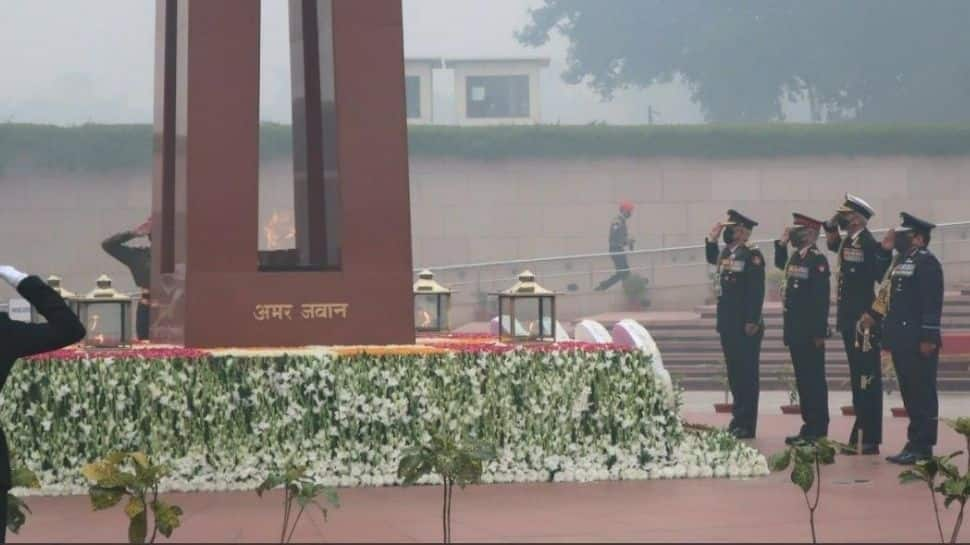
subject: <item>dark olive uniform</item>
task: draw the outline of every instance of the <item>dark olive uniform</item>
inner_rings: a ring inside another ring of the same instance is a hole
[[[137,306],[136,325],[137,336],[141,340],[148,340],[150,331],[150,291],[151,269],[151,248],[130,246],[126,243],[139,237],[139,236],[130,232],[124,232],[112,236],[101,243],[104,251],[128,267],[132,275],[134,282],[141,290],[142,294]]]
[[[910,418],[905,451],[927,456],[937,442],[938,416],[937,374],[941,338],[941,321],[944,293],[944,279],[942,267],[938,259],[927,249],[920,249],[899,258],[891,273],[891,283],[888,311],[883,320],[883,345],[891,351],[904,404]],[[921,354],[920,345],[923,341],[937,345],[937,350],[927,358]],[[889,253],[880,249],[884,256]]]
[[[720,250],[716,242],[706,241],[706,257],[708,262],[717,267],[719,292],[717,306],[717,330],[720,336],[728,373],[728,379],[733,398],[733,416],[730,428],[752,436],[756,433],[759,393],[759,361],[764,329],[762,314],[765,292],[765,266],[763,254],[756,248],[744,245]],[[756,324],[759,331],[751,337],[745,333],[745,324]]]
[[[630,273],[629,268],[628,260],[625,252],[629,249],[630,244],[626,216],[621,213],[615,218],[610,227],[609,238],[609,251],[615,267],[615,273],[599,285],[597,289],[601,291],[609,288],[628,277]]]
[[[838,254],[837,328],[842,338],[850,369],[852,400],[856,415],[849,442],[853,446],[859,439],[867,445],[879,445],[882,441],[883,394],[879,334],[878,330],[871,332],[871,348],[865,351],[857,343],[857,324],[862,315],[872,307],[876,290],[891,262],[879,250],[880,246],[868,229],[864,229],[853,236],[840,237],[836,226],[826,223],[828,249]],[[862,438],[858,436],[862,429]]]
[[[829,423],[828,402],[828,392],[825,370],[825,349],[816,345],[815,340],[829,337],[830,278],[831,274],[827,258],[813,245],[788,257],[788,246],[776,240],[775,247],[775,264],[777,268],[785,271],[785,283],[783,303],[783,316],[784,342],[791,354],[799,396],[803,425],[798,436],[806,438],[827,437]]]

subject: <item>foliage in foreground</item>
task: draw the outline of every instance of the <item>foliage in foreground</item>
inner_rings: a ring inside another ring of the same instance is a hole
[[[962,475],[953,460],[965,453],[956,452],[943,456],[935,456],[917,463],[914,468],[902,472],[899,476],[901,484],[923,483],[930,492],[940,543],[947,543],[942,524],[937,495],[943,498],[944,507],[948,509],[954,504],[959,505],[959,513],[950,534],[950,543],[957,543],[964,519],[967,502],[970,498],[970,418],[960,418],[956,419],[943,419],[945,424],[964,437],[967,443],[967,472]]]
[[[290,543],[301,519],[308,507],[314,507],[318,509],[326,521],[329,512],[321,500],[335,507],[339,507],[339,499],[336,490],[313,482],[306,477],[306,467],[300,467],[290,464],[282,472],[270,474],[267,478],[256,490],[257,495],[262,498],[263,494],[278,487],[282,487],[284,491],[282,529],[279,543]],[[294,502],[300,508],[293,519]]]
[[[470,484],[476,484],[481,482],[484,464],[497,456],[494,447],[473,439],[457,441],[446,435],[435,434],[426,445],[412,447],[406,450],[400,461],[398,473],[405,486],[413,485],[426,476],[435,475],[443,485],[443,504],[442,511],[443,543],[452,543],[451,529],[453,488],[456,484],[463,489]]]
[[[159,483],[168,471],[165,466],[153,464],[147,455],[141,452],[115,452],[101,460],[84,466],[82,473],[92,483],[89,489],[89,495],[93,508],[97,511],[109,509],[119,504],[126,497],[130,498],[124,510],[129,520],[128,537],[130,543],[154,543],[159,532],[166,537],[171,537],[174,531],[181,523],[182,509],[159,499]],[[153,525],[150,540],[148,537],[149,511]]]
[[[837,451],[851,449],[846,445],[825,439],[820,439],[813,442],[799,442],[772,456],[769,461],[772,471],[781,472],[791,467],[790,480],[803,492],[809,513],[809,519],[812,538],[813,543],[817,543],[816,522],[816,513],[820,505],[821,493],[821,467],[834,464]],[[814,500],[809,496],[814,487],[815,492]]]

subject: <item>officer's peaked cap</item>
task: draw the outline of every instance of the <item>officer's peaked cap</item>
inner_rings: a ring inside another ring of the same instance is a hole
[[[927,234],[937,227],[936,225],[928,221],[916,217],[903,211],[900,215],[901,219],[901,227],[897,231],[911,231],[923,234]]]
[[[847,193],[845,197],[845,203],[839,208],[839,212],[855,212],[864,216],[865,218],[870,219],[875,215],[874,209],[863,199],[857,196]]]
[[[758,225],[758,222],[747,217],[735,210],[728,210],[728,221],[724,225],[738,225],[748,229],[752,229]]]

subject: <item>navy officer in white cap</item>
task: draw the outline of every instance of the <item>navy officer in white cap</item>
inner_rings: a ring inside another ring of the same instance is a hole
[[[879,243],[868,229],[868,224],[874,215],[874,210],[864,199],[847,193],[844,202],[833,218],[825,224],[828,249],[838,254],[837,297],[837,329],[841,335],[849,364],[852,390],[852,401],[856,417],[848,442],[855,447],[861,443],[860,453],[866,455],[878,455],[882,437],[883,393],[879,335],[878,327],[874,326],[862,332],[858,331],[859,320],[873,305],[875,287],[879,285],[891,260],[879,251]],[[845,454],[855,454],[857,450],[848,450]]]

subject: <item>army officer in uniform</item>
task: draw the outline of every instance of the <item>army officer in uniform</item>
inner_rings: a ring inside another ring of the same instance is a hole
[[[907,443],[900,453],[887,459],[891,462],[908,466],[932,456],[937,439],[938,418],[937,372],[941,342],[941,320],[944,292],[944,278],[941,263],[928,249],[935,225],[907,213],[901,213],[901,226],[887,235],[881,250],[885,257],[894,248],[897,254],[895,264],[890,273],[890,282],[887,299],[863,317],[864,326],[882,320],[884,347],[891,351],[904,404],[910,420],[907,432]]]
[[[803,424],[798,434],[787,438],[785,443],[810,442],[827,436],[829,423],[828,396],[825,368],[825,340],[829,336],[830,278],[831,274],[827,258],[820,252],[816,244],[823,225],[821,221],[796,213],[794,217],[794,227],[787,229],[781,239],[775,242],[775,266],[785,272],[783,303],[783,337],[791,355],[800,402]],[[796,251],[789,257],[788,246],[789,242]]]
[[[747,243],[757,223],[734,210],[729,210],[728,221],[714,225],[706,241],[706,260],[717,268],[718,280],[717,324],[726,363],[729,383],[734,402],[732,419],[728,430],[738,438],[754,438],[756,433],[759,393],[759,371],[760,353],[764,330],[762,315],[765,292],[765,262],[761,252]],[[725,247],[719,250],[718,240],[723,236]]]
[[[879,335],[876,326],[862,331],[857,328],[860,319],[872,306],[876,289],[888,268],[890,259],[879,252],[879,243],[868,229],[868,223],[874,215],[874,210],[865,200],[847,193],[843,204],[832,219],[825,224],[828,249],[838,254],[837,328],[842,338],[849,363],[853,405],[856,417],[848,442],[854,446],[861,442],[861,455],[877,455],[882,441],[883,393]],[[856,454],[856,450],[846,450],[845,454]]]

